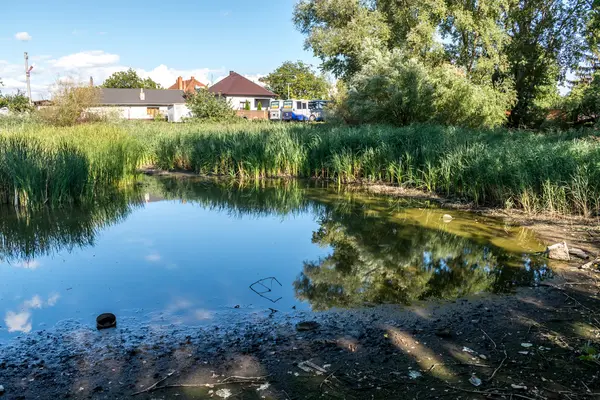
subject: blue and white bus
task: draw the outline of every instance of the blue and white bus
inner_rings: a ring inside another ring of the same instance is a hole
[[[309,101],[305,100],[292,99],[283,101],[282,116],[282,121],[309,121],[310,116]]]
[[[331,101],[323,100],[313,100],[308,102],[308,107],[310,112],[309,117],[309,121],[313,122],[318,121],[325,121],[325,109],[327,105]]]
[[[273,100],[270,102],[269,111],[269,120],[274,121],[280,121],[282,118],[282,113],[281,108],[283,101],[279,100]]]

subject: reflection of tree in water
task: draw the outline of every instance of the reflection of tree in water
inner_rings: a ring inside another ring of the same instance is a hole
[[[84,200],[74,208],[43,208],[33,211],[20,212],[10,207],[0,207],[0,261],[16,262],[22,260],[26,261],[62,250],[70,251],[74,248],[93,245],[95,238],[99,231],[108,226],[119,222],[126,218],[135,206],[142,204],[142,196],[134,187],[127,189],[113,190],[109,192],[99,193]]]
[[[466,295],[486,290],[495,291],[507,290],[517,283],[528,283],[546,273],[545,267],[530,264],[525,269],[521,254],[509,254],[499,249],[461,237],[443,230],[432,229],[408,222],[401,224],[392,222],[384,216],[365,216],[358,206],[353,212],[343,211],[336,207],[328,209],[320,222],[321,227],[313,236],[313,242],[332,249],[332,254],[317,261],[305,262],[303,270],[294,284],[298,298],[309,301],[314,309],[319,310],[335,307],[347,307],[358,306],[368,303],[400,303],[407,304],[415,300],[432,298],[454,299]]]

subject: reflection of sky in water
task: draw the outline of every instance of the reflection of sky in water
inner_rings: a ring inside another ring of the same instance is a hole
[[[300,271],[304,260],[318,258],[328,254],[328,250],[311,244],[312,232],[318,228],[315,217],[308,212],[294,216],[237,217],[189,203],[164,201],[152,203],[134,211],[123,223],[108,228],[97,235],[95,246],[60,252],[32,260],[0,264],[0,309],[4,317],[4,326],[0,326],[0,337],[6,333],[29,332],[65,319],[76,319],[94,326],[95,316],[103,312],[112,312],[120,316],[136,316],[149,322],[190,324],[211,320],[216,312],[226,310],[244,311],[272,307],[283,310],[309,307],[295,300],[292,283]],[[249,284],[268,276],[276,276],[283,286],[273,289],[281,300],[274,304],[249,290]]]

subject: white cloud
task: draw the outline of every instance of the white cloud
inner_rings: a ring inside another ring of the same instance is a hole
[[[16,39],[20,41],[29,41],[33,38],[32,37],[28,32],[19,32],[15,34],[15,39]]]
[[[61,57],[56,60],[50,60],[49,63],[56,68],[60,68],[69,71],[80,69],[107,66],[115,64],[119,61],[120,57],[116,54],[112,54],[99,50],[95,50],[93,51],[85,51]]]
[[[143,78],[149,77],[156,82],[167,88],[176,83],[178,77],[182,76],[184,80],[190,79],[192,75],[199,81],[206,84],[210,83],[211,73],[214,72],[222,72],[220,71],[213,71],[207,68],[198,69],[180,70],[169,67],[163,64],[162,64],[149,71],[142,69],[136,69],[136,72]]]
[[[48,306],[52,306],[56,305],[57,301],[59,300],[60,296],[58,293],[54,293],[48,298],[47,303]]]
[[[9,332],[21,332],[28,333],[32,330],[31,313],[26,311],[19,313],[15,313],[10,311],[6,313],[5,319],[5,323],[7,327]]]
[[[146,256],[145,259],[150,262],[158,262],[161,260],[161,256],[157,253],[153,253]]]
[[[26,300],[24,303],[24,307],[29,309],[30,308],[38,309],[42,308],[43,302],[43,301],[39,295],[34,295],[30,300]]]
[[[21,268],[30,269],[36,269],[41,265],[40,262],[39,262],[35,260],[27,260],[18,263],[14,265]]]

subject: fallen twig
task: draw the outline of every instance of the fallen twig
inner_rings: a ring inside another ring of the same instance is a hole
[[[132,394],[132,396],[135,396],[144,393],[153,391],[159,384],[163,382],[175,373],[177,371],[171,371],[163,378],[156,382],[152,385],[145,389]]]
[[[484,396],[494,395],[497,396],[501,396],[505,397],[509,394],[508,393],[504,393],[488,391],[477,391],[464,389],[448,385],[446,385],[447,387],[451,389],[468,393],[472,393],[477,394]],[[521,398],[529,400],[534,400],[536,399],[526,396],[515,393],[510,393],[511,398],[512,396]]]
[[[484,334],[493,344],[494,345],[494,349],[498,348],[497,347],[497,346],[494,340],[481,328],[480,329]]]
[[[264,295],[264,293],[267,293],[272,292],[273,281],[274,281],[281,286],[283,285],[274,277],[268,277],[259,280],[253,283],[249,286],[250,289],[260,296],[274,303],[275,303],[281,299],[283,297],[280,297],[274,300]],[[255,285],[259,285],[266,289],[266,290],[260,292],[255,289],[254,287]],[[266,286],[263,282],[269,280],[270,280],[270,283],[271,287]]]
[[[174,384],[159,386],[158,385],[172,375],[176,371],[173,371],[164,378],[157,382],[151,386],[141,391],[137,392],[131,395],[133,396],[144,393],[149,393],[158,390],[172,388],[195,387],[212,387],[216,386],[233,384],[238,383],[263,383],[269,375],[257,377],[253,377],[231,376],[224,379],[223,381],[215,383],[208,383],[186,384]]]
[[[493,372],[492,375],[486,380],[489,382],[493,379],[495,375],[500,369],[502,367],[508,356],[507,355],[506,350],[503,351],[505,356],[499,365]]]

